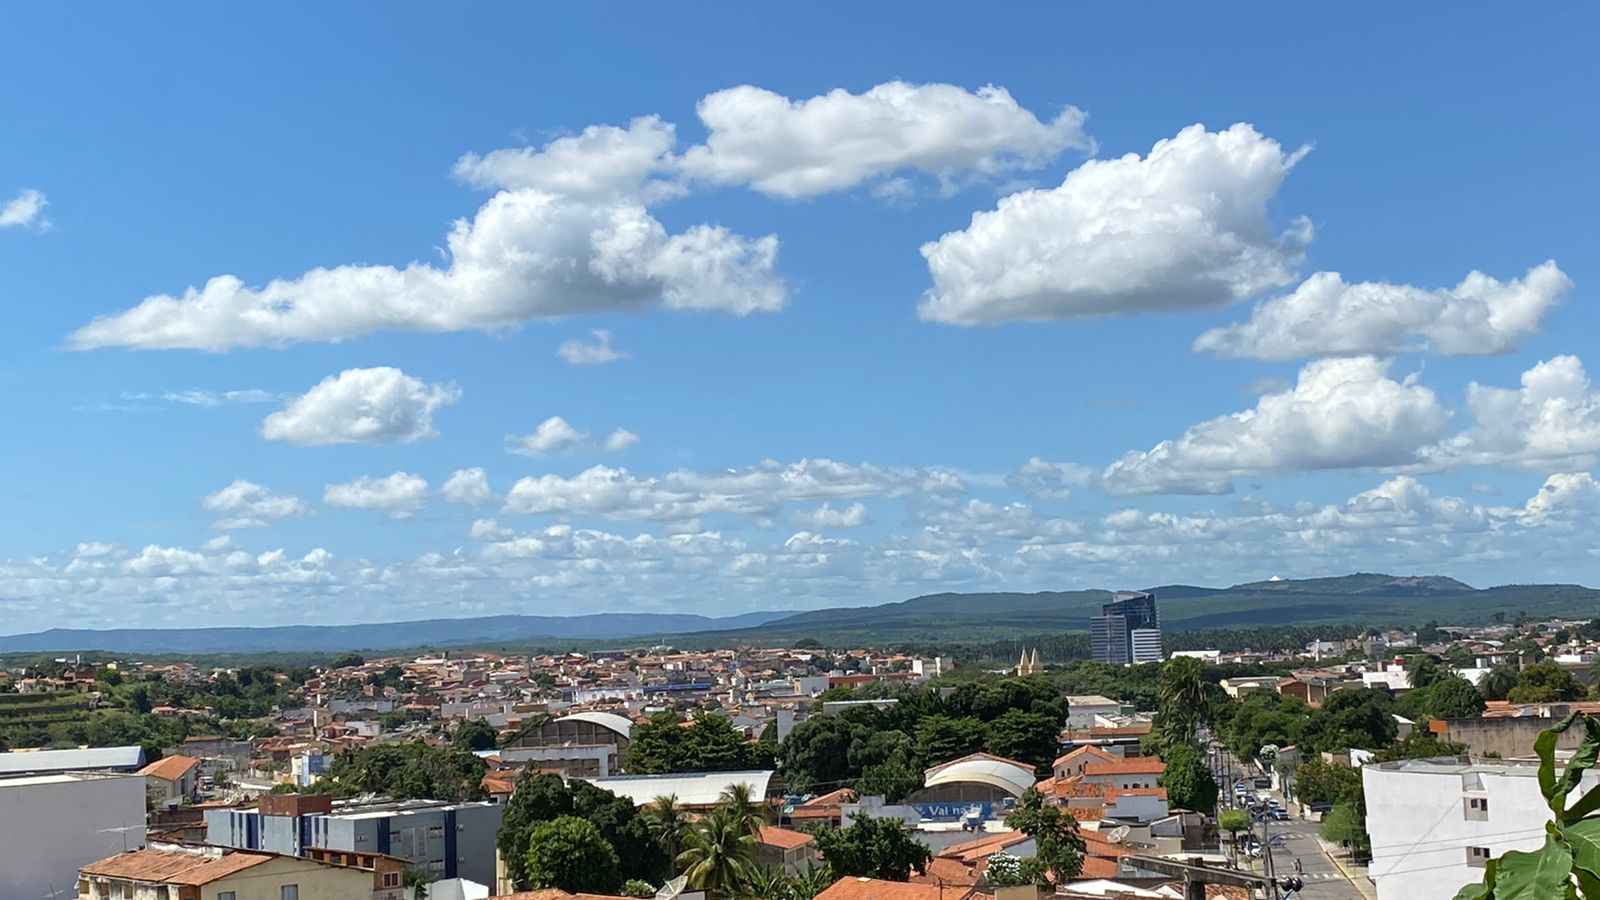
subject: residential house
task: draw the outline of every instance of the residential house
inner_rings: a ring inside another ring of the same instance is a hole
[[[372,873],[355,867],[339,866],[296,857],[209,846],[171,844],[124,852],[89,863],[80,868],[77,889],[78,900],[355,900],[372,896]]]
[[[198,759],[180,755],[172,755],[148,764],[137,773],[145,778],[147,793],[154,805],[161,806],[172,804],[180,805],[194,800],[197,794],[199,763]]]
[[[819,858],[812,834],[780,827],[762,826],[759,831],[755,852],[757,862],[768,868],[776,869],[780,868],[791,873],[802,870]]]

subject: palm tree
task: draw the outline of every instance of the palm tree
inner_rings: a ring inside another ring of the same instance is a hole
[[[1505,699],[1518,680],[1518,667],[1513,663],[1500,663],[1491,667],[1481,678],[1478,686],[1487,699],[1496,700]]]
[[[753,866],[750,872],[743,890],[744,896],[750,900],[796,900],[794,880],[780,868]]]
[[[673,871],[676,875],[676,859],[682,851],[686,836],[692,827],[688,815],[678,803],[676,795],[666,795],[655,798],[654,802],[646,807],[641,814],[652,836],[673,866]]]
[[[691,886],[719,900],[736,897],[748,882],[754,865],[755,836],[733,808],[723,804],[699,821],[686,835],[685,848],[675,859]]]
[[[795,900],[810,900],[832,885],[836,880],[830,867],[825,862],[813,862],[791,876],[795,896]]]
[[[720,798],[720,807],[728,809],[753,837],[759,837],[760,828],[766,825],[766,806],[754,798],[751,786],[745,782],[735,782],[725,789]]]
[[[1176,657],[1161,667],[1158,694],[1158,727],[1163,744],[1170,747],[1180,743],[1194,743],[1198,726],[1206,717],[1209,704],[1205,682],[1199,660],[1191,657]]]

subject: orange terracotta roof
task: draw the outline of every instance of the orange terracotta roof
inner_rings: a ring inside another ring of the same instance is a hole
[[[938,856],[957,860],[972,865],[976,865],[988,856],[1029,839],[1027,835],[1019,831],[1006,831],[986,835],[974,840],[952,845],[941,851]]]
[[[1132,774],[1163,774],[1166,766],[1160,759],[1153,757],[1136,757],[1112,762],[1096,763],[1085,766],[1084,776]]]
[[[177,781],[185,775],[199,763],[198,759],[180,755],[171,755],[149,764],[139,770],[138,774],[147,777],[155,777],[170,781]]]
[[[90,863],[81,868],[81,873],[113,878],[190,886],[201,886],[274,859],[273,855],[240,851],[227,853],[219,857],[184,851],[142,849],[126,852]]]
[[[956,859],[940,857],[936,857],[930,861],[925,873],[919,874],[913,873],[909,881],[918,884],[975,885],[977,880],[977,874],[968,866]]]
[[[971,887],[896,882],[860,877],[846,877],[838,880],[833,885],[816,895],[815,900],[966,900],[975,893]]]
[[[1109,842],[1097,832],[1086,829],[1079,832],[1085,844],[1087,855],[1111,858],[1117,858],[1131,853],[1130,848],[1123,844]]]
[[[762,826],[759,830],[758,840],[760,844],[777,847],[788,850],[804,846],[813,842],[813,836],[807,833],[778,827]]]
[[[1105,879],[1118,877],[1119,864],[1114,860],[1095,856],[1087,856],[1083,859],[1079,877],[1085,879]]]
[[[1109,762],[1121,758],[1096,746],[1090,745],[1077,748],[1057,758],[1052,764],[1052,768],[1059,767],[1066,763],[1074,761],[1081,756],[1091,756],[1103,761]]]
[[[837,804],[847,802],[853,802],[856,798],[855,792],[849,788],[841,788],[831,792],[806,801],[797,808],[816,807],[831,804]]]

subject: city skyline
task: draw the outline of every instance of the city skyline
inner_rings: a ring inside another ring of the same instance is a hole
[[[181,18],[110,9],[88,22],[48,6],[11,11],[18,43],[0,62],[0,110],[15,138],[0,147],[0,378],[15,406],[0,468],[0,634],[64,627],[395,621],[456,615],[746,611],[883,603],[941,591],[1027,591],[1170,583],[1215,585],[1371,571],[1449,575],[1479,586],[1527,581],[1600,583],[1600,387],[1595,387],[1594,224],[1582,214],[1600,179],[1573,149],[1592,145],[1598,126],[1578,111],[1599,65],[1581,41],[1600,21],[1593,8],[1385,10],[1381,32],[1360,15],[1289,11],[1034,8],[926,19],[907,4],[852,11],[849,28],[800,11],[739,9],[693,21],[661,8],[615,14],[581,7],[427,14],[419,7],[321,9],[313,26],[268,12],[206,10]],[[88,76],[61,71],[78,57],[97,61]]]

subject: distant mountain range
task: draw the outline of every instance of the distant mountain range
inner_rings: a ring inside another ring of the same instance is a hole
[[[124,653],[240,653],[278,651],[329,652],[495,644],[531,640],[574,641],[606,640],[747,628],[795,614],[791,611],[755,612],[720,618],[686,614],[606,613],[566,617],[519,615],[348,625],[306,625],[255,627],[204,627],[185,629],[53,629],[35,633],[0,636],[0,652],[27,653],[90,650]]]
[[[693,615],[612,613],[565,617],[515,615],[341,626],[213,627],[186,629],[62,629],[0,637],[0,653],[99,651],[126,653],[215,654],[265,652],[330,652],[443,647],[544,646],[555,650],[580,644],[677,641],[702,645],[719,642],[778,642],[811,638],[832,643],[999,640],[1087,629],[1087,621],[1111,595],[1107,590],[1069,592],[936,594],[875,606],[761,612],[718,618]],[[1159,597],[1163,627],[1170,629],[1225,629],[1360,622],[1373,625],[1466,624],[1488,621],[1494,614],[1590,617],[1600,611],[1600,591],[1574,584],[1516,585],[1477,589],[1449,577],[1359,573],[1341,577],[1253,582],[1220,589],[1175,584],[1151,588]]]

